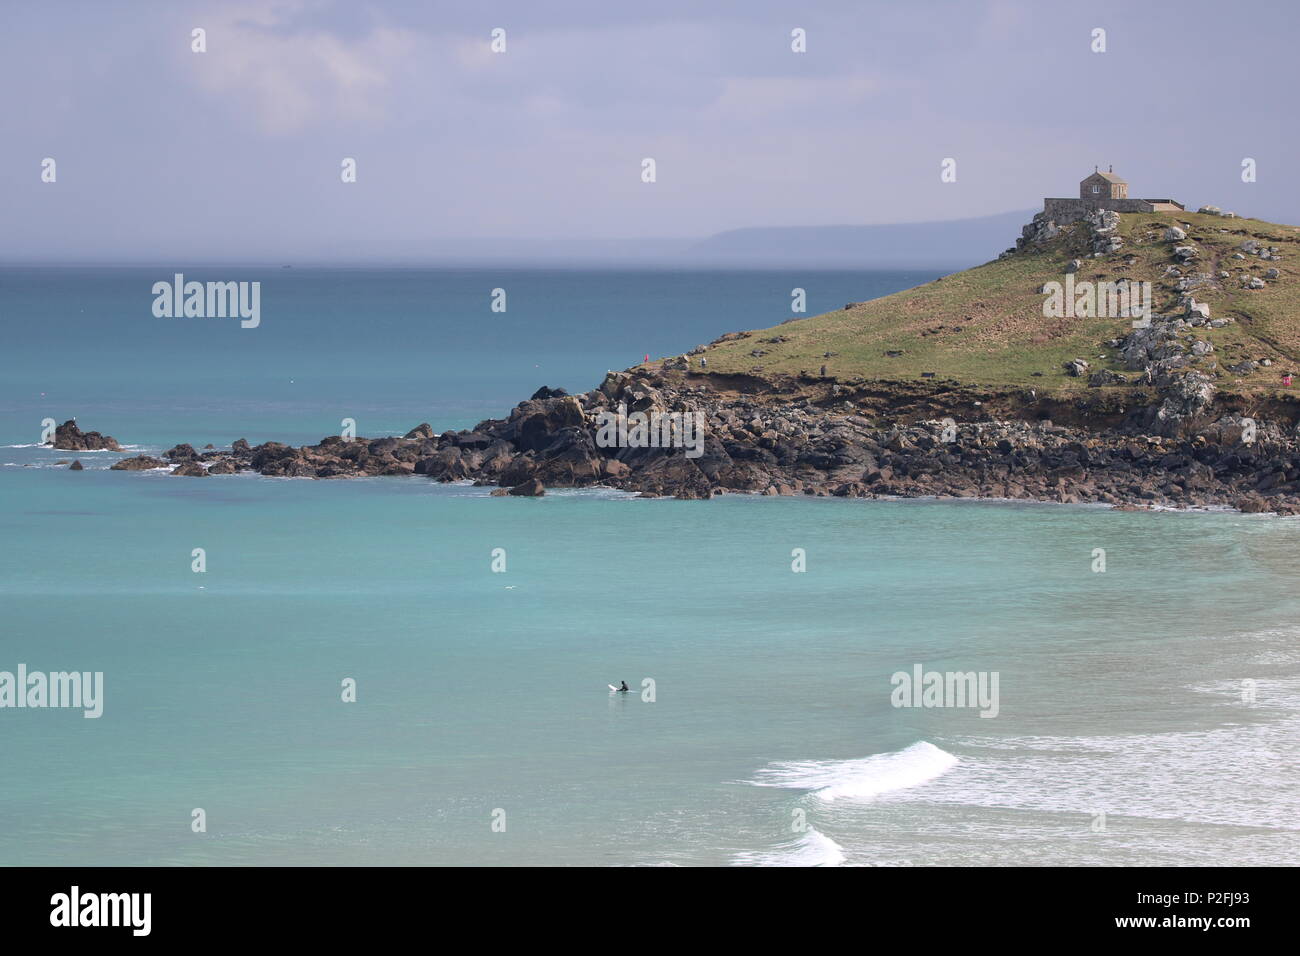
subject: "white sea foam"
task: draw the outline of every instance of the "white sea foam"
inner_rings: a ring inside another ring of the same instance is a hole
[[[1181,688],[1184,693],[1206,696],[1207,717],[1217,716],[1212,725],[1198,730],[1087,736],[1018,736],[964,739],[963,773],[960,781],[940,781],[925,794],[929,804],[1087,814],[1099,809],[1118,816],[1211,825],[1273,829],[1300,833],[1300,798],[1293,783],[1300,771],[1300,754],[1295,745],[1300,729],[1296,678],[1258,680],[1256,705],[1242,703],[1240,681],[1213,681]]]
[[[925,741],[920,741],[900,751],[849,760],[800,761],[776,762],[758,771],[751,783],[756,786],[809,790],[816,799],[831,801],[838,799],[865,800],[890,792],[914,787],[932,781],[957,765],[957,757]]]
[[[842,847],[833,840],[812,827],[808,827],[798,838],[768,850],[756,851],[746,851],[736,854],[733,861],[734,865],[807,867],[820,866],[838,866],[844,863],[845,855]]]

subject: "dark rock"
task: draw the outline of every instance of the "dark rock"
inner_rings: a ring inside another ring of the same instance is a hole
[[[120,460],[112,465],[110,470],[118,470],[131,471],[148,470],[167,467],[169,462],[147,455],[140,455]]]
[[[461,449],[454,447],[450,447],[440,450],[428,458],[420,460],[414,465],[413,472],[435,478],[445,478],[450,481],[465,477],[467,473],[463,463]]]
[[[173,462],[188,461],[199,458],[197,451],[190,444],[179,444],[164,452],[164,457]]]
[[[316,478],[317,474],[316,468],[294,457],[283,457],[266,462],[259,470],[263,476],[273,477]]]
[[[492,444],[494,440],[492,436],[478,431],[457,433],[454,439],[454,444],[459,448],[482,449],[486,448]]]
[[[296,458],[298,454],[298,449],[278,442],[267,442],[252,448],[251,453],[250,464],[254,469],[266,474],[265,468],[272,463],[282,460]]]
[[[524,402],[517,407],[510,420],[518,437],[516,441],[521,450],[540,450],[551,444],[554,434],[564,428],[583,425],[585,421],[581,407],[573,397]]]
[[[564,388],[550,388],[546,386],[542,386],[532,395],[530,400],[537,400],[567,397],[569,393]]]
[[[509,489],[508,494],[511,496],[541,496],[545,494],[545,490],[542,482],[534,478]]]
[[[82,471],[84,467],[79,460],[74,460],[69,467],[69,470]]]
[[[72,419],[56,427],[52,448],[66,450],[101,450],[122,451],[121,447],[115,439],[110,436],[105,436],[98,432],[82,432]]]

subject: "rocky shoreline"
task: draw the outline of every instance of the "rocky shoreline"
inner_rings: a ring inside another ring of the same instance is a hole
[[[118,460],[113,470],[171,469],[173,475],[190,478],[252,471],[266,476],[322,479],[411,475],[499,487],[492,494],[541,495],[547,487],[612,487],[651,497],[706,499],[722,493],[856,497],[944,497],[1014,499],[1072,503],[1104,503],[1120,507],[1228,507],[1254,513],[1300,514],[1300,448],[1294,430],[1228,413],[1210,421],[1208,398],[1197,393],[1181,406],[1177,387],[1148,407],[1130,409],[1124,422],[1102,429],[1020,420],[955,421],[951,418],[890,422],[864,416],[850,387],[829,384],[821,395],[723,393],[706,377],[666,371],[611,372],[600,387],[575,397],[544,387],[504,418],[483,421],[470,430],[436,433],[424,423],[402,436],[372,439],[329,436],[314,445],[296,447],[272,441],[254,446],[240,438],[227,450],[176,445],[159,458],[143,455]],[[600,447],[598,420],[622,405],[631,413],[701,412],[704,438],[695,458],[681,448]],[[116,441],[67,423],[57,429],[53,447],[74,450],[114,447]]]

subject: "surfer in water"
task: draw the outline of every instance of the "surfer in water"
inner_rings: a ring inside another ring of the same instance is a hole
[[[621,682],[621,686],[616,690],[619,692],[629,692],[629,688],[625,680]]]

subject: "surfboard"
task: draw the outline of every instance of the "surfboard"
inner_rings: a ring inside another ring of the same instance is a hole
[[[611,691],[617,691],[620,689],[611,684],[610,684],[608,685],[607,685]]]

